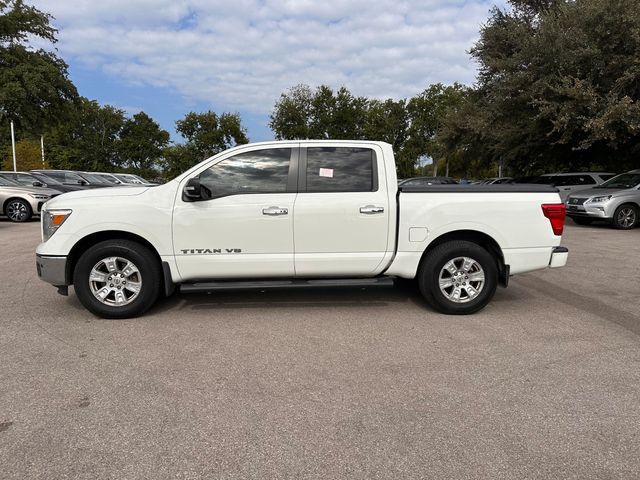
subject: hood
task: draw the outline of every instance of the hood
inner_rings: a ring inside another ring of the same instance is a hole
[[[600,196],[612,195],[630,189],[608,188],[591,188],[587,189],[580,190],[569,195],[569,198],[587,198],[591,197]]]
[[[142,194],[150,188],[148,187],[131,187],[127,186],[121,187],[116,187],[93,189],[88,189],[70,192],[66,193],[47,202],[48,207],[64,207],[64,203],[70,200],[76,200],[90,198],[107,198],[127,196],[134,196]]]
[[[53,189],[41,187],[17,186],[0,186],[1,191],[6,191],[27,194],[31,194],[50,195],[48,196],[56,195],[60,195],[62,192]]]

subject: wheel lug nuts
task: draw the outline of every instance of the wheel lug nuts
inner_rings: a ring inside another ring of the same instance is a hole
[[[113,287],[115,285],[111,284],[110,283],[110,287]]]

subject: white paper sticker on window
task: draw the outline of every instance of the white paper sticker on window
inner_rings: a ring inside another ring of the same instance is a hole
[[[324,168],[320,168],[319,171],[319,176],[322,177],[326,177],[333,178],[333,169]]]

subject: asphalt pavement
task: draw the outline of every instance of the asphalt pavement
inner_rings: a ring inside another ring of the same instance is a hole
[[[36,277],[34,251],[39,239],[39,223],[15,224],[0,220],[0,479],[189,479],[193,478],[442,479],[632,479],[640,476],[640,229],[623,233],[604,226],[577,227],[569,219],[563,243],[571,249],[567,267],[513,277],[508,289],[499,289],[492,303],[481,313],[464,317],[443,316],[429,309],[412,288],[224,293],[207,295],[176,295],[163,301],[143,318],[128,320],[100,320],[83,309],[72,292],[65,298]]]

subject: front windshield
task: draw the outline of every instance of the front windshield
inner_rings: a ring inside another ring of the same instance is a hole
[[[100,173],[102,174],[92,174],[98,176],[102,179],[108,183],[113,184],[117,184],[121,183],[118,179],[109,174],[104,174]]]
[[[617,176],[605,182],[596,188],[611,188],[626,189],[635,187],[640,186],[640,173],[626,173]]]
[[[3,176],[0,176],[0,186],[14,187],[15,186],[22,186],[21,184],[15,181],[10,179]]]

